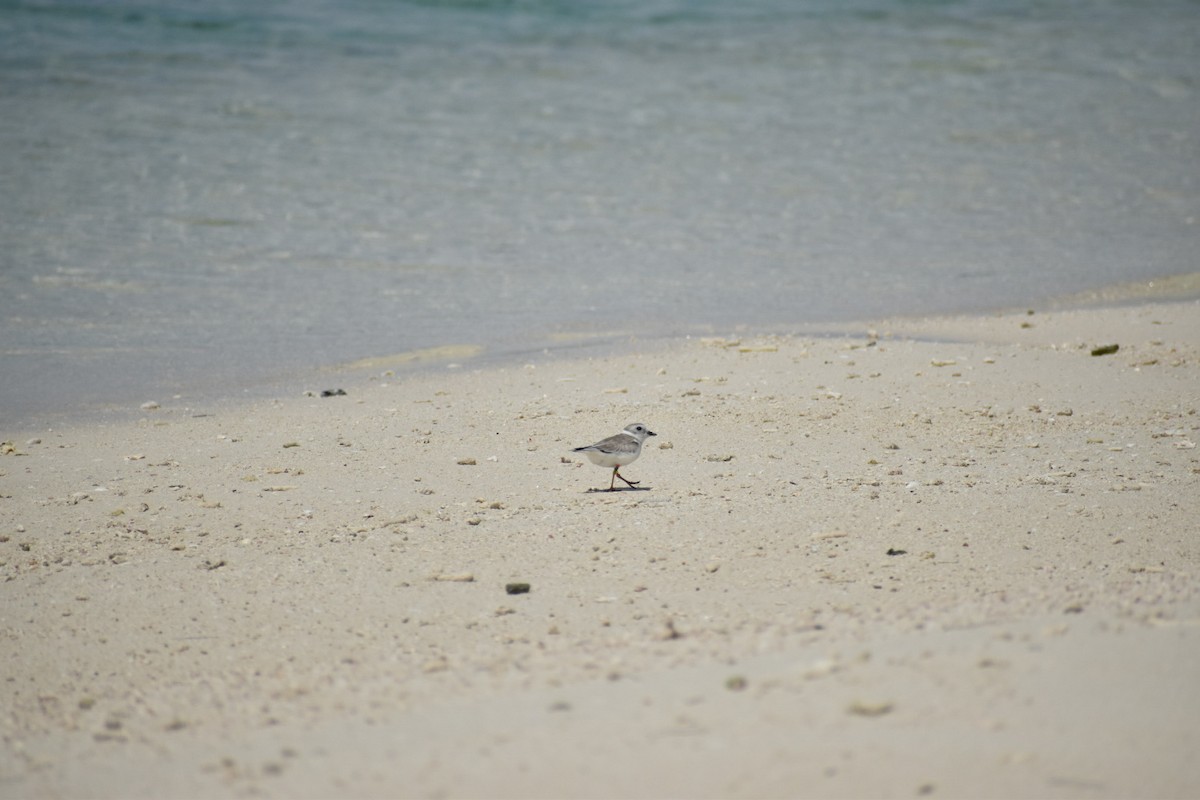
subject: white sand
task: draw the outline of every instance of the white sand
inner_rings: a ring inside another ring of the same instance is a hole
[[[1200,303],[1168,303],[1115,309],[881,323],[841,337],[679,343],[638,355],[363,381],[339,375],[348,397],[295,397],[248,407],[179,408],[167,402],[135,423],[0,433],[12,452],[0,457],[0,673],[4,679],[0,797],[390,796],[395,797],[1200,797],[1200,322]],[[648,490],[605,493],[609,473],[568,452],[638,420],[659,433],[624,474]],[[1119,342],[1118,353],[1092,357],[1092,347]],[[509,582],[529,582],[529,594],[507,595]]]

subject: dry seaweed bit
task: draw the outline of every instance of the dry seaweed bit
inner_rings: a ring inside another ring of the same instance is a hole
[[[465,572],[463,573],[444,573],[433,576],[433,581],[444,582],[470,583],[476,579],[472,573]]]
[[[530,584],[525,582],[513,582],[505,584],[505,592],[510,595],[524,594],[530,592]]]
[[[1119,344],[1111,344],[1094,348],[1090,351],[1092,356],[1102,356],[1116,353],[1119,349]]]
[[[336,389],[329,389],[321,391],[320,396],[324,398],[325,397],[346,396],[347,392],[344,389],[338,388]]]
[[[891,556],[897,556],[907,554],[907,550],[892,548],[890,548],[886,551],[886,555]]]

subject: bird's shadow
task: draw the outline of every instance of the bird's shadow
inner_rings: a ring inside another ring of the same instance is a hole
[[[647,487],[637,486],[635,487],[615,487],[611,489],[589,488],[585,490],[585,493],[596,493],[607,494],[621,492],[651,491],[653,487],[645,486]]]

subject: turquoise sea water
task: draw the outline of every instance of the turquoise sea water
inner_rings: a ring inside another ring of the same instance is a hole
[[[0,1],[0,425],[169,398],[231,395],[269,383],[313,389],[312,368],[446,344],[478,344],[492,357],[520,357],[573,335],[617,331],[651,337],[738,326],[781,332],[799,323],[1030,305],[1064,292],[1197,270],[1200,232],[1200,4],[1191,0],[860,0],[417,2],[375,0],[268,2]]]

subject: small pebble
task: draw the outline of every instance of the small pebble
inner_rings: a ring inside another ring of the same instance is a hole
[[[860,701],[856,701],[848,707],[847,712],[858,716],[871,717],[877,717],[885,715],[893,711],[895,706],[889,702],[868,703]]]
[[[663,641],[668,641],[682,638],[683,634],[678,631],[675,626],[673,620],[667,619],[664,624],[664,628],[660,632],[657,638]]]

